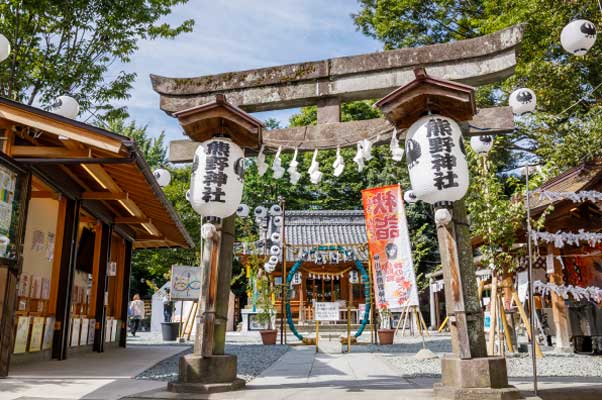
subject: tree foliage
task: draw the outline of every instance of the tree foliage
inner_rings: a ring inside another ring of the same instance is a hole
[[[3,0],[0,4],[0,32],[9,39],[12,49],[11,57],[0,64],[0,95],[27,104],[51,105],[59,95],[68,94],[76,98],[83,110],[88,110],[98,115],[125,116],[125,108],[118,109],[111,105],[111,101],[127,99],[136,75],[122,70],[110,78],[107,73],[114,62],[129,63],[140,39],[174,38],[181,33],[192,31],[194,20],[187,20],[177,26],[161,23],[162,17],[169,15],[173,7],[188,0],[135,0],[121,1],[99,0]]]

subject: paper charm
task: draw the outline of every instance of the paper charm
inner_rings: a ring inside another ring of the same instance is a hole
[[[296,185],[300,179],[301,175],[297,170],[298,164],[297,157],[298,153],[298,149],[296,147],[295,149],[292,161],[291,161],[287,170],[290,176],[289,180],[291,184]]]
[[[372,142],[368,139],[364,139],[361,141],[362,155],[365,161],[368,161],[372,159]]]
[[[284,174],[285,170],[283,169],[281,165],[281,160],[280,156],[282,148],[283,147],[279,146],[272,165],[273,174],[273,178],[278,179],[282,178]]]
[[[357,164],[357,168],[358,172],[362,172],[364,168],[364,159],[362,151],[362,146],[361,141],[357,143],[357,150],[356,154],[353,159],[353,161]]]
[[[268,168],[268,166],[265,161],[264,146],[263,144],[260,149],[259,153],[257,156],[257,167],[259,176],[263,176],[266,172]]]
[[[397,136],[397,132],[396,128],[394,128],[390,144],[390,148],[392,156],[392,159],[397,162],[401,161],[403,158],[404,153],[404,149],[399,146],[399,142]]]
[[[344,160],[341,154],[340,153],[340,148],[341,147],[337,146],[336,158],[333,164],[334,171],[333,176],[337,177],[341,175],[344,169],[345,163],[344,165]]]
[[[319,161],[318,163],[317,158],[318,150],[316,149],[315,148],[310,167],[308,170],[308,172],[310,176],[310,180],[312,184],[316,184],[319,183],[322,177],[322,173],[319,170]]]

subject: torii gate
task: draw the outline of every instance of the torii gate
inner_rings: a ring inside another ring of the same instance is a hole
[[[516,51],[522,39],[524,25],[517,25],[489,35],[457,42],[368,54],[193,78],[168,78],[151,75],[154,90],[160,94],[162,109],[169,114],[178,117],[187,134],[194,138],[198,130],[207,130],[213,124],[223,130],[233,118],[251,119],[245,112],[265,111],[313,105],[318,106],[318,122],[316,126],[281,129],[263,132],[260,127],[249,126],[244,129],[258,133],[260,143],[269,148],[286,147],[304,150],[323,149],[350,146],[363,139],[389,138],[393,127],[383,119],[347,122],[340,122],[340,106],[343,101],[365,100],[383,97],[414,79],[414,70],[421,69],[421,74],[476,86],[497,82],[512,75],[516,64]],[[478,354],[472,363],[452,364],[443,374],[443,386],[439,393],[445,393],[448,388],[468,388],[468,393],[474,388],[485,398],[515,398],[517,392],[515,388],[508,387],[504,361],[500,363]],[[471,121],[465,122],[462,127],[465,135],[494,134],[510,133],[514,130],[513,114],[508,106],[480,110]],[[169,158],[172,163],[191,162],[198,143],[189,140],[171,141]],[[189,121],[180,117],[214,107],[228,109],[211,112]],[[464,207],[462,203],[458,207],[463,234],[467,233]],[[468,257],[465,246],[460,251],[463,257]],[[473,293],[464,293],[465,297],[472,301]],[[244,128],[248,124],[246,120],[237,122]],[[203,124],[201,118],[212,121]]]
[[[214,101],[216,94],[224,94],[229,103],[247,112],[268,111],[314,105],[318,107],[318,124],[314,126],[296,127],[263,132],[263,144],[268,148],[298,148],[302,150],[329,149],[355,145],[358,141],[366,138],[374,141],[378,135],[384,141],[391,137],[392,126],[382,118],[360,121],[340,122],[340,107],[342,102],[380,98],[414,79],[413,69],[423,66],[429,75],[476,86],[497,82],[512,75],[516,64],[516,53],[523,36],[524,25],[516,25],[492,34],[466,40],[417,48],[410,48],[316,61],[191,78],[170,78],[151,75],[153,89],[160,94],[160,108],[171,116],[177,112]],[[514,128],[513,116],[510,107],[482,108],[471,122],[463,125],[464,135],[499,134],[512,132]],[[196,146],[188,140],[177,140],[170,143],[169,160],[173,163],[191,163]]]

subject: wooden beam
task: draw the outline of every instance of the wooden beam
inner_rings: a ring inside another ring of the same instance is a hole
[[[25,157],[48,158],[76,158],[89,157],[91,152],[81,151],[75,151],[64,147],[54,146],[29,146],[17,145],[12,147],[12,157]]]
[[[339,146],[344,147],[355,146],[358,141],[368,139],[376,143],[384,143],[390,140],[393,128],[384,118],[377,118],[369,120],[327,123],[310,126],[296,127],[272,130],[263,132],[263,144],[270,149],[274,150],[281,146],[286,149],[298,148],[302,150],[325,149],[335,149]],[[471,121],[460,123],[464,135],[468,136],[504,134],[512,132],[515,127],[513,114],[510,107],[481,108]],[[192,162],[195,151],[199,144],[188,140],[170,141],[169,161],[173,163],[181,163]],[[402,140],[405,136],[405,131],[397,133]]]
[[[100,192],[86,191],[81,194],[81,198],[84,200],[124,200],[128,198],[128,192]]]
[[[152,222],[150,218],[140,217],[115,217],[114,222],[116,224],[149,224]]]
[[[80,222],[85,223],[97,223],[98,221],[97,219],[89,216],[80,216]]]
[[[60,194],[56,193],[52,191],[32,191],[31,194],[31,198],[48,198],[55,199],[55,200],[60,198]]]

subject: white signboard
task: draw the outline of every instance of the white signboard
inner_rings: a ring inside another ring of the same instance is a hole
[[[314,305],[314,313],[316,321],[338,321],[340,316],[339,311],[339,303],[333,302],[316,302]]]
[[[528,273],[527,271],[517,272],[517,289],[519,300],[523,303],[524,303],[527,297],[528,287],[529,282],[528,279]]]
[[[201,282],[201,268],[193,266],[172,266],[171,277],[171,288],[170,295],[172,300],[198,300],[200,296]]]

